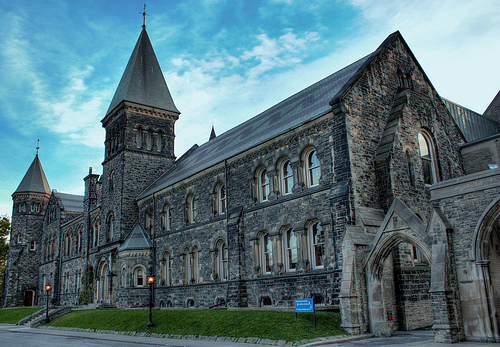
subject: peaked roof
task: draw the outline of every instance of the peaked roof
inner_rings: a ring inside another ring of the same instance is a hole
[[[50,194],[51,190],[43,169],[37,153],[35,158],[26,173],[20,184],[13,194],[25,192],[40,193]]]
[[[460,105],[444,98],[441,98],[452,116],[455,122],[464,136],[467,142],[471,142],[497,134],[499,129],[498,121],[493,120]]]
[[[84,196],[64,193],[61,193],[54,189],[53,194],[59,198],[63,206],[65,211],[70,212],[83,212],[83,210]]]
[[[176,107],[171,96],[147,33],[144,26],[136,44],[122,77],[106,114],[107,115],[112,111],[123,101],[128,101],[169,111],[180,113]]]
[[[138,223],[136,224],[124,242],[117,251],[133,250],[148,249],[152,248],[152,243],[150,238],[147,234],[143,227]]]
[[[387,37],[384,41],[375,51],[342,69],[297,93],[254,117],[220,135],[195,149],[187,157],[181,156],[182,160],[178,160],[174,166],[136,198],[141,199],[223,161],[322,116],[326,114],[332,110],[332,106],[355,82],[365,69],[390,42],[396,37],[401,36],[399,32],[395,32]]]

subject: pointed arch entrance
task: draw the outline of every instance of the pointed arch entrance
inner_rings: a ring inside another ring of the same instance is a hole
[[[387,335],[396,330],[411,330],[433,326],[432,298],[429,292],[431,284],[431,255],[430,238],[427,234],[426,226],[400,199],[395,199],[391,207],[385,216],[376,234],[371,233],[359,227],[348,228],[342,245],[344,261],[340,297],[343,323],[343,327],[349,331],[362,333],[368,330],[379,336]]]
[[[98,272],[97,291],[97,303],[109,303],[109,267],[107,262],[104,261],[100,264]]]
[[[488,207],[481,217],[478,223],[474,234],[472,255],[476,268],[476,285],[479,293],[479,297],[474,306],[477,311],[475,315],[483,317],[480,329],[483,330],[482,335],[489,340],[500,341],[500,234],[500,197],[497,197]],[[473,306],[466,304],[466,316],[468,313],[468,308]],[[467,318],[464,324],[468,324]]]

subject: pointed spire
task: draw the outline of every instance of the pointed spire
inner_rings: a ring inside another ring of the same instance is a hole
[[[174,103],[164,78],[145,27],[144,26],[130,58],[119,84],[106,114],[107,115],[112,111],[123,101],[128,101],[169,111],[180,113]]]
[[[216,138],[216,134],[214,129],[214,125],[212,123],[212,128],[210,136],[209,141],[215,138]]]
[[[49,184],[46,177],[37,153],[32,163],[14,194],[23,192],[40,193],[50,194],[51,192]]]

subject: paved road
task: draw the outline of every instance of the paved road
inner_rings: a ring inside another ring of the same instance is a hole
[[[4,325],[0,327],[0,347],[29,347],[33,346],[42,347],[90,347],[94,346],[105,347],[127,347],[148,346],[187,347],[257,347],[265,345],[255,344],[189,340],[158,338],[130,336],[125,335],[103,334],[56,330],[34,329],[28,327],[11,325]]]
[[[125,335],[103,334],[58,330],[34,329],[28,327],[11,325],[0,325],[0,347],[29,347],[33,346],[42,347],[98,347],[127,347],[148,346],[183,347],[253,347],[266,346],[261,344],[188,340],[129,336]],[[463,342],[456,344],[440,344],[434,342],[432,331],[414,331],[410,332],[398,332],[388,338],[370,338],[357,341],[352,341],[339,343],[329,342],[327,346],[362,347],[377,347],[394,346],[417,347],[444,347],[448,346],[459,347],[488,347],[496,345],[494,344],[471,342]],[[308,346],[325,346],[326,342],[310,344]]]

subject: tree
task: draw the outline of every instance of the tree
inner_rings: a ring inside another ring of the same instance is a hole
[[[2,288],[4,272],[5,270],[7,259],[9,249],[9,245],[7,242],[8,237],[10,233],[10,228],[11,226],[9,218],[3,217],[0,220],[0,288]]]

